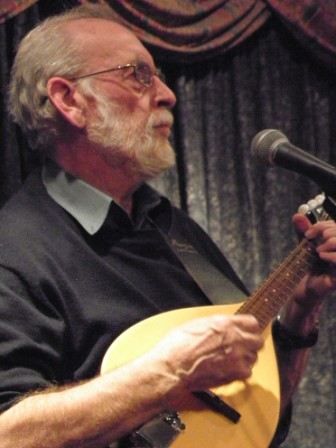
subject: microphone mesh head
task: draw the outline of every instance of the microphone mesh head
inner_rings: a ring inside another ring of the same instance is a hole
[[[251,145],[251,149],[252,155],[260,160],[267,165],[273,165],[273,154],[277,147],[280,143],[289,142],[288,138],[281,132],[275,129],[266,129],[256,134],[252,141]]]

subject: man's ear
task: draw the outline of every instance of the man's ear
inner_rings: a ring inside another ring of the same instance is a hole
[[[86,101],[82,95],[75,87],[72,82],[60,77],[53,77],[49,79],[47,86],[49,100],[51,101],[54,106],[65,119],[73,125],[79,128],[84,128],[86,120],[84,110],[85,112]]]

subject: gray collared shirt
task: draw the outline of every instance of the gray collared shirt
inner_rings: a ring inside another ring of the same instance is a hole
[[[42,181],[52,199],[73,216],[88,233],[92,235],[96,233],[102,226],[106,218],[110,205],[113,200],[111,197],[83,181],[66,172],[54,162],[48,159],[44,165],[42,171]]]

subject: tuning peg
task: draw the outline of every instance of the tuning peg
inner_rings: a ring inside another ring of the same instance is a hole
[[[318,195],[315,198],[310,200],[305,204],[300,205],[298,209],[298,213],[305,214],[310,220],[313,223],[317,222],[321,217],[323,213],[323,203],[325,199],[325,197],[323,193]]]

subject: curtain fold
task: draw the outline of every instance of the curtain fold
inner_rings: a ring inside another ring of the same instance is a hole
[[[145,43],[153,50],[160,53],[161,59],[182,63],[191,63],[199,60],[203,60],[227,51],[239,44],[261,27],[271,14],[262,0],[219,0],[197,1],[161,0],[110,0],[101,0],[100,2],[109,4],[116,20],[127,25]],[[82,0],[83,4],[87,0]]]
[[[139,0],[135,2],[131,0],[91,0],[94,3],[100,2],[109,4],[116,19],[131,28],[138,36],[144,42],[154,51],[160,53],[160,58],[179,63],[191,63],[208,59],[232,49],[250,36],[257,30],[273,15],[279,17],[297,39],[317,57],[336,71],[336,7],[335,0],[217,0],[199,1],[159,0]],[[81,0],[82,4],[90,0]]]
[[[275,13],[302,44],[313,52],[315,56],[322,60],[333,69],[336,70],[336,4],[335,0],[265,0]]]
[[[1,0],[0,3],[0,24],[4,22],[8,19],[22,12],[29,7],[38,1],[39,0]]]

